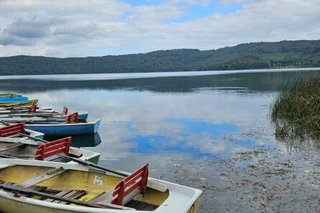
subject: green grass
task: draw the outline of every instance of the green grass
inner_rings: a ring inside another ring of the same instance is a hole
[[[320,77],[316,77],[316,78],[304,80],[299,80],[291,84],[288,84],[278,96],[271,110],[271,120],[275,123],[276,129],[276,137],[282,139],[296,139],[298,138],[302,140],[307,139],[320,140]]]

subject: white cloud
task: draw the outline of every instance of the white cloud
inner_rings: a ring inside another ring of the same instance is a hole
[[[20,54],[59,56],[75,56],[121,54],[142,52],[146,52],[161,49],[187,48],[210,49],[234,45],[245,42],[258,41],[270,41],[304,39],[319,39],[320,30],[318,24],[320,13],[319,0],[310,0],[306,1],[298,0],[219,0],[215,1],[205,0],[198,1],[186,0],[164,1],[158,5],[132,5],[114,0],[70,0],[66,1],[58,0],[53,1],[47,0],[1,0],[0,5],[0,56]],[[222,6],[226,8],[235,4],[242,6],[234,11],[209,14],[203,17],[185,18],[195,5],[202,7],[212,7],[213,4]]]

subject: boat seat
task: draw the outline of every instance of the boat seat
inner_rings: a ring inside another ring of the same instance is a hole
[[[13,137],[14,135],[18,135],[22,133],[25,133],[25,124],[21,123],[17,123],[19,124],[13,124],[11,125],[9,124],[4,127],[1,127],[0,130],[0,136],[3,137]]]
[[[62,168],[57,168],[59,169],[51,169],[46,171],[35,177],[33,177],[21,183],[18,184],[21,186],[26,187],[30,187],[44,181],[54,177],[58,175],[64,173],[62,172],[68,171]]]
[[[35,157],[36,160],[44,160],[45,158],[59,154],[59,155],[64,154],[62,155],[67,155],[69,154],[72,138],[70,137],[66,137],[64,138],[58,139],[50,142],[41,144],[37,147]]]
[[[120,181],[113,190],[103,193],[99,195],[91,200],[90,199],[90,203],[95,203],[101,205],[107,205],[112,204],[122,206],[126,205],[129,202],[138,194],[141,193],[145,193],[146,191],[148,176],[148,164],[145,165],[130,175]]]

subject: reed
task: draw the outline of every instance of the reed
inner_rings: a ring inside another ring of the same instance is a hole
[[[298,138],[302,140],[306,139],[310,139],[320,141],[320,77],[316,77],[311,79],[301,79],[294,82],[286,85],[277,97],[271,109],[271,118],[276,127],[276,137],[282,139],[288,138],[291,139],[296,139]]]

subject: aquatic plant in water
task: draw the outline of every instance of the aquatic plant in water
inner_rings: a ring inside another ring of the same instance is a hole
[[[277,97],[272,107],[271,112],[271,118],[275,125],[276,129],[276,137],[283,140],[286,139],[298,139],[302,140],[309,139],[316,141],[320,141],[320,77],[310,79],[298,80],[293,83],[287,85],[283,90]]]

